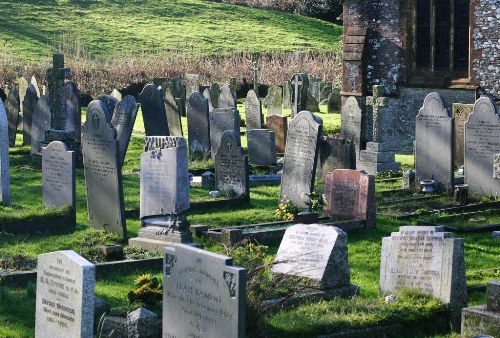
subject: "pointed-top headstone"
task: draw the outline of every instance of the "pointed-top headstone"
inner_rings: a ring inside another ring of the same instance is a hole
[[[169,87],[163,90],[165,94],[164,96],[165,108],[167,116],[168,123],[169,129],[169,136],[183,136],[181,121],[181,117],[178,105],[177,104],[178,100],[174,97]]]
[[[211,84],[209,91],[210,92],[211,102],[214,109],[220,108],[219,107],[219,97],[221,93],[221,89],[218,83],[215,83]]]
[[[35,87],[37,94],[38,97],[42,96],[41,95],[40,89],[36,78],[35,76],[32,76],[30,82]]]
[[[235,108],[235,101],[231,91],[230,85],[224,84],[221,88],[221,89],[218,101],[218,108]]]
[[[199,156],[205,158],[209,156],[210,152],[210,129],[209,114],[208,99],[199,92],[193,92],[188,100],[187,109],[187,118],[189,150],[190,154]]]
[[[8,147],[9,141],[8,128],[8,124],[7,115],[2,101],[0,98],[0,198],[1,198],[0,202],[4,205],[10,205],[10,185],[9,162],[9,154]]]
[[[116,88],[114,89],[113,90],[110,95],[119,101],[123,100],[122,99],[122,95]]]
[[[117,103],[112,118],[111,123],[117,132],[117,138],[119,145],[119,149],[120,167],[122,167],[126,154],[126,153],[133,129],[138,109],[138,104],[133,96],[127,95],[121,100]]]
[[[249,90],[246,97],[245,104],[246,124],[246,128],[247,132],[253,129],[261,129],[263,124],[263,118],[261,104],[260,100],[254,90]]]
[[[34,110],[35,110],[39,98],[37,95],[36,89],[33,84],[29,84],[26,93],[24,100],[23,107],[23,144],[31,145],[32,123]]]
[[[144,123],[145,132],[147,136],[169,136],[169,131],[166,113],[161,91],[155,84],[147,84],[139,95],[141,106]]]

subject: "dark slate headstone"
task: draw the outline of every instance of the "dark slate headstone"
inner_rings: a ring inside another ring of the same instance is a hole
[[[189,153],[194,155],[195,154],[204,158],[208,157],[210,153],[210,132],[209,113],[208,100],[199,92],[193,92],[188,100],[187,109],[188,139],[189,145]]]
[[[215,158],[215,168],[216,188],[220,191],[233,193],[239,196],[248,196],[249,189],[248,186],[248,166],[247,158],[244,154],[243,150],[240,146],[240,142],[238,136],[234,130],[226,130],[223,134]]]
[[[281,115],[282,113],[283,99],[283,92],[281,87],[275,85],[271,85],[268,90],[267,101],[267,116],[276,115]]]
[[[49,98],[43,94],[37,102],[37,104],[33,113],[32,123],[31,130],[32,128],[31,137],[31,155],[41,155],[41,144],[45,139],[45,132],[50,129],[51,125],[51,114]]]
[[[183,136],[182,128],[181,123],[181,117],[179,108],[177,105],[177,100],[173,95],[169,87],[164,90],[165,96],[164,94],[165,107],[169,129],[169,136]]]
[[[37,96],[40,97],[41,95],[40,89],[36,78],[35,76],[32,76],[30,82],[34,86],[37,93]]]
[[[80,92],[74,82],[67,82],[64,87],[65,89],[66,111],[66,125],[65,129],[69,131],[74,132],[76,141],[79,142],[81,141],[81,102],[81,97]]]
[[[166,246],[164,250],[163,275],[163,337],[228,337],[241,338],[245,337],[246,300],[246,282],[247,270],[233,265],[230,257],[210,252],[187,245]]]
[[[276,151],[280,154],[284,154],[285,150],[286,142],[288,127],[288,117],[284,116],[276,115],[266,117],[266,125],[267,129],[274,131],[276,140],[275,139],[276,145]]]
[[[200,75],[198,74],[186,74],[186,100],[188,100],[191,95],[192,94],[200,91]]]
[[[276,164],[276,152],[275,135],[274,131],[266,129],[252,129],[247,133],[249,161],[253,164],[258,165],[270,166]]]
[[[322,131],[322,120],[310,112],[306,111],[301,111],[290,123],[287,137],[283,168],[283,172],[280,195],[280,200],[289,199],[300,208],[306,208],[307,195],[313,190],[314,186],[317,156],[318,154],[318,144]]]
[[[113,90],[110,95],[116,99],[118,100],[116,101],[121,101],[123,97],[121,93],[116,88],[114,89]]]
[[[11,205],[10,194],[10,185],[9,162],[8,135],[8,124],[7,115],[2,101],[0,98],[0,202],[4,205]]]
[[[455,121],[455,159],[454,161],[456,169],[464,165],[464,129],[465,123],[469,117],[473,110],[474,104],[470,104],[452,103],[453,116]]]
[[[33,115],[39,98],[37,95],[36,89],[33,84],[29,84],[26,93],[24,100],[23,107],[23,144],[31,145],[32,125]]]
[[[253,129],[258,129],[262,128],[263,118],[261,104],[260,100],[256,94],[254,90],[249,90],[246,97],[245,104],[246,124],[246,128],[247,132]]]
[[[21,77],[18,81],[20,109],[20,110],[17,127],[18,130],[23,131],[23,124],[24,110],[23,112],[24,105],[24,101],[27,89],[29,84],[27,80],[23,77]],[[23,144],[25,144],[24,139],[23,140]]]
[[[319,160],[317,172],[319,176],[324,176],[327,172],[332,172],[336,169],[356,169],[356,160],[355,147],[352,141],[341,138],[325,137],[320,140]]]
[[[15,143],[17,128],[17,121],[18,123],[20,105],[19,100],[19,94],[17,86],[12,86],[8,91],[5,104],[5,109],[7,113],[8,120],[9,140],[9,146],[14,148]]]
[[[218,105],[217,107],[222,109],[227,108],[234,108],[236,107],[234,98],[229,85],[225,84],[221,87],[218,101]]]
[[[209,101],[211,102],[214,109],[220,108],[219,107],[219,97],[221,93],[221,89],[218,83],[212,83],[209,90],[211,100]]]
[[[179,76],[175,76],[172,80],[171,85],[171,93],[175,100],[176,106],[177,104],[178,113],[181,116],[186,116],[186,89]],[[182,132],[180,135],[175,134],[171,134],[169,135],[176,136],[182,136]],[[163,89],[166,91],[167,87]]]
[[[96,98],[105,104],[107,108],[106,113],[107,113],[106,118],[108,123],[111,122],[113,111],[114,113],[116,105],[119,101],[114,97],[110,95],[103,94]]]
[[[203,96],[207,99],[209,110],[210,111],[212,111],[214,108],[212,104],[212,98],[211,100],[210,90],[208,88],[203,91]]]
[[[93,100],[87,108],[87,118],[82,129],[82,144],[83,160],[87,197],[88,220],[90,225],[98,229],[102,229],[108,232],[115,233],[125,238],[127,236],[125,223],[123,190],[118,145],[116,137],[116,131],[106,119],[105,104],[98,100]]]
[[[166,113],[161,91],[153,84],[147,84],[139,95],[144,123],[145,131],[146,136],[169,136],[169,131]]]
[[[454,153],[453,146],[453,134],[454,120],[450,115],[449,109],[445,108],[443,100],[438,93],[431,93],[426,96],[423,105],[416,117],[416,143],[415,166],[417,183],[423,180],[434,180],[437,188],[451,193],[454,185],[453,178],[453,157]]]
[[[120,101],[116,105],[111,122],[112,126],[116,129],[117,133],[117,138],[119,146],[119,154],[120,162],[119,160],[120,167],[122,167],[126,154],[128,146],[137,114],[138,108],[138,104],[133,96],[127,95]]]
[[[327,108],[327,112],[330,114],[337,112],[342,109],[341,108],[341,101],[340,88],[334,88],[332,92],[329,96],[328,99]]]
[[[351,96],[347,98],[347,99],[341,110],[341,132],[344,139],[353,141],[356,149],[356,158],[360,150],[361,143],[362,127],[362,112],[360,108],[357,100],[355,96]]]
[[[498,114],[494,103],[489,98],[481,97],[474,105],[473,113],[469,115],[469,119],[465,124],[465,158],[464,162],[465,182],[468,186],[469,194],[480,196],[497,196],[500,192],[500,180],[493,178],[493,171],[494,155],[500,153],[500,144],[499,140],[500,130],[500,118]]]
[[[240,116],[238,111],[234,108],[228,109],[215,109],[209,113],[210,121],[210,135],[211,153],[212,159],[215,159],[215,155],[220,144],[223,133],[227,130],[231,130],[235,131],[239,141],[240,139]]]
[[[290,81],[285,81],[283,84],[283,108],[286,109],[290,109],[292,108],[291,101],[291,85]]]
[[[292,117],[294,117],[300,112],[307,109],[307,101],[308,93],[309,81],[308,77],[306,73],[298,73],[293,75],[290,81],[291,85],[291,90],[292,112]]]

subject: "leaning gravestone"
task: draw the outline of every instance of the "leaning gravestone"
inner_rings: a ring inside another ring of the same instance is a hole
[[[8,124],[7,115],[2,101],[0,98],[0,202],[4,205],[11,205],[10,194],[10,185],[9,162],[9,151],[8,146],[9,142],[8,131]]]
[[[40,97],[41,95],[40,88],[39,88],[37,80],[35,76],[32,76],[30,82],[34,86],[37,93],[37,96]]]
[[[336,169],[356,169],[356,160],[355,147],[352,141],[341,138],[325,137],[320,142],[319,159],[317,173],[320,177],[324,176],[327,172],[332,172]]]
[[[147,84],[139,95],[141,106],[144,123],[145,132],[146,136],[169,136],[169,131],[166,113],[161,91],[153,84]]]
[[[227,130],[233,130],[237,135],[238,139],[238,143],[240,143],[240,132],[239,128],[240,124],[240,116],[238,111],[234,108],[230,108],[228,109],[215,109],[209,113],[210,119],[210,135],[211,153],[212,159],[215,159],[215,155],[220,144],[223,133]]]
[[[248,174],[248,162],[247,158],[244,154],[243,150],[240,146],[240,142],[238,136],[234,130],[226,130],[223,134],[221,138],[219,147],[215,157],[215,176],[216,188],[220,191],[239,196],[249,197]]]
[[[249,162],[256,165],[271,166],[276,164],[276,152],[275,135],[274,131],[266,129],[252,129],[247,133]]]
[[[43,94],[37,102],[37,104],[33,113],[32,124],[31,129],[31,155],[41,155],[41,146],[45,139],[45,132],[50,129],[51,125],[51,114],[49,98]]]
[[[104,103],[98,100],[93,100],[87,108],[87,118],[82,129],[82,144],[83,160],[87,197],[88,220],[90,225],[98,229],[117,234],[126,239],[126,230],[124,210],[124,202],[118,145],[116,137],[116,130],[107,122]]]
[[[325,175],[325,186],[324,193],[329,204],[323,210],[323,215],[328,216],[339,216],[351,219],[364,220],[367,228],[375,227],[376,223],[375,177],[358,170],[342,169],[338,169]]]
[[[426,96],[423,105],[416,117],[416,143],[415,164],[416,178],[417,182],[425,180],[434,180],[437,189],[452,193],[454,184],[453,155],[454,157],[453,140],[454,134],[453,130],[454,124],[454,118],[449,116],[450,112],[444,105],[443,100],[438,93],[431,93]]]
[[[467,294],[465,273],[464,244],[462,239],[453,238],[452,233],[445,232],[442,226],[401,226],[398,232],[393,232],[390,237],[384,237],[382,243],[380,278],[380,291],[385,294],[404,289],[413,289],[438,297],[444,304],[450,304],[453,312],[454,324],[456,324],[457,314],[460,321],[460,310],[466,306]]]
[[[179,108],[175,99],[169,87],[164,90],[164,97],[165,107],[169,129],[169,136],[183,136],[182,128],[181,123],[181,116]]]
[[[203,96],[207,99],[209,110],[210,113],[214,108],[212,104],[212,101],[209,89],[208,88],[203,91]]]
[[[113,113],[118,102],[118,100],[114,97],[110,95],[102,94],[96,99],[99,100],[105,104],[107,108],[106,113],[106,119],[108,123],[111,122],[112,116]]]
[[[473,110],[474,104],[469,104],[453,103],[452,106],[453,115],[455,122],[455,152],[454,159],[455,167],[458,168],[464,165],[464,129],[465,123],[468,119]]]
[[[273,85],[268,89],[267,102],[267,116],[277,115],[281,115],[282,113],[283,99],[283,95],[282,90],[279,86]]]
[[[20,108],[18,87],[12,86],[9,90],[7,94],[5,105],[5,109],[7,113],[8,120],[9,140],[9,146],[14,148],[15,143],[17,128],[17,124],[19,116],[19,108]]]
[[[37,263],[37,278],[35,328],[35,337],[40,338],[49,337],[53,338],[86,337],[93,337],[94,317],[94,300],[95,266],[72,250],[67,250],[38,255]]]
[[[37,94],[36,90],[33,84],[29,84],[26,93],[24,100],[23,107],[23,144],[31,145],[32,124],[33,118],[33,114],[37,104],[39,98]]]
[[[175,76],[172,80],[170,90],[171,88],[171,93],[174,98],[174,100],[178,109],[178,114],[181,116],[186,116],[186,89],[179,76]],[[182,134],[178,135],[169,134],[172,136],[182,136]],[[166,92],[167,87],[163,88]]]
[[[276,140],[275,139],[276,145],[276,151],[280,154],[284,154],[286,145],[286,141],[288,129],[288,117],[284,116],[277,115],[273,115],[266,118],[266,125],[267,129],[274,131]]]
[[[234,108],[236,107],[234,98],[229,85],[225,84],[221,87],[219,98],[218,101],[218,108]]]
[[[215,109],[219,108],[219,97],[221,93],[221,89],[218,83],[213,83],[210,87],[209,91],[211,100],[209,101],[211,102],[214,109]]]
[[[361,136],[362,112],[360,108],[357,99],[353,96],[348,97],[341,110],[341,132],[344,139],[353,141],[355,146],[356,158],[358,158],[361,145]]]
[[[163,279],[163,337],[228,337],[245,338],[246,298],[246,282],[247,270],[243,268],[232,265],[232,258],[186,245],[179,244],[174,246],[168,246],[164,248]]]
[[[286,144],[281,185],[280,200],[289,199],[300,208],[306,208],[307,195],[313,190],[315,177],[316,165],[318,154],[318,144],[322,131],[322,120],[310,112],[306,111],[302,111],[291,121],[289,126]]]
[[[494,178],[493,173],[493,169],[494,155],[500,153],[500,144],[499,140],[500,130],[500,119],[494,104],[489,98],[483,97],[476,101],[473,111],[465,125],[465,158],[464,162],[465,182],[468,186],[469,194],[479,196],[497,196],[500,192],[500,180]]]
[[[111,121],[111,125],[116,129],[117,133],[117,138],[119,146],[119,160],[120,167],[122,167],[126,154],[128,146],[137,114],[138,108],[138,104],[133,96],[127,95],[121,100],[117,103]]]
[[[254,90],[249,90],[246,97],[245,104],[246,124],[246,128],[247,132],[253,129],[262,129],[263,119],[261,104],[260,100]]]
[[[81,143],[81,117],[82,113],[81,104],[81,97],[80,92],[74,82],[66,82],[64,86],[65,93],[66,109],[66,124],[65,129],[69,131],[74,132],[76,141]]]
[[[208,100],[199,92],[194,92],[189,97],[187,105],[187,121],[188,131],[189,153],[206,159],[210,153],[210,132],[209,113]]]

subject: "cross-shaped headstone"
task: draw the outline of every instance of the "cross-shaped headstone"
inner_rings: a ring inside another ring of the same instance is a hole
[[[366,106],[372,106],[373,116],[373,126],[372,141],[378,143],[382,142],[380,131],[381,127],[382,119],[379,108],[387,106],[387,98],[382,96],[383,94],[383,85],[373,85],[373,96],[368,96],[366,99]]]
[[[259,82],[258,75],[259,68],[258,65],[258,60],[256,57],[252,62],[253,78],[254,86],[254,90],[257,94],[258,96],[258,87],[259,85],[258,80]]]
[[[293,88],[294,93],[294,97],[292,109],[294,116],[299,113],[299,106],[300,92],[304,83],[303,83],[302,79],[299,74],[295,74],[292,79],[291,83]]]
[[[71,70],[68,68],[64,68],[64,54],[60,53],[53,54],[53,68],[47,69],[46,80],[49,91],[49,98],[52,108],[52,128],[56,130],[64,130],[65,128],[66,111],[65,106],[65,90],[64,88],[65,80],[71,78]]]

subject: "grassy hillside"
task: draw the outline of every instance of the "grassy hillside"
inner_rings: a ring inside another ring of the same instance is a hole
[[[50,52],[62,45],[66,52],[83,53],[92,57],[102,57],[130,53],[136,54],[169,51],[176,51],[188,55],[210,55],[249,51],[253,52],[292,51],[300,49],[323,51],[333,50],[333,43],[339,40],[341,35],[341,26],[297,15],[199,0],[20,0],[2,0],[0,8],[0,50],[20,60],[32,61],[45,60]]]

